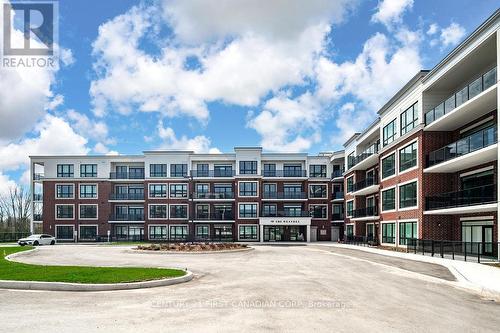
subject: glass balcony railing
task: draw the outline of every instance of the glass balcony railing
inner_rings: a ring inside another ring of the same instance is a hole
[[[110,200],[144,200],[145,196],[144,197],[144,193],[111,193],[110,196]]]
[[[43,201],[43,194],[39,194],[35,193],[33,195],[33,201]]]
[[[44,174],[42,173],[34,173],[33,178],[35,180],[42,180],[44,178]]]
[[[264,177],[306,177],[307,175],[307,171],[305,170],[292,169],[290,170],[263,170],[262,172]]]
[[[340,170],[334,170],[331,175],[331,178],[338,178],[343,176],[344,170],[342,169]]]
[[[142,214],[112,214],[110,217],[110,221],[144,221],[144,215]]]
[[[348,161],[348,167],[349,169],[366,159],[374,154],[378,153],[380,146],[380,141],[377,141],[377,142],[371,145],[358,155],[354,157],[350,157]]]
[[[233,170],[224,169],[222,170],[192,170],[191,172],[191,176],[194,177],[204,177],[208,178],[213,177],[234,177],[235,175],[235,171]]]
[[[234,215],[232,211],[227,211],[223,212],[219,212],[207,213],[197,212],[195,215],[195,220],[202,220],[206,221],[208,220],[219,221],[223,221],[234,220]]]
[[[333,198],[334,200],[337,199],[343,199],[344,197],[344,192],[334,192],[333,194]]]
[[[234,193],[232,192],[209,193],[207,192],[195,192],[194,195],[194,199],[234,199]]]
[[[430,152],[427,159],[427,168],[449,160],[462,156],[486,147],[495,144],[497,141],[497,124],[489,127],[472,134],[448,145],[435,151]]]
[[[263,192],[263,199],[306,199],[308,195],[304,192]]]
[[[358,182],[353,185],[353,192],[355,192],[371,186],[379,184],[378,177],[376,174],[375,176],[369,177],[366,178]]]
[[[369,207],[357,209],[353,211],[352,216],[354,218],[371,217],[378,216],[378,211],[377,206],[372,206],[374,207]]]
[[[452,208],[492,203],[497,203],[497,184],[490,184],[488,185],[480,186],[464,190],[444,193],[426,198],[426,210],[430,210]]]
[[[438,119],[452,111],[464,103],[478,95],[492,86],[497,83],[497,68],[495,67],[474,80],[466,86],[453,94],[434,108],[425,114],[425,124],[428,125]]]
[[[262,211],[260,216],[265,217],[310,217],[311,213],[307,211],[289,210],[286,210],[282,211]]]
[[[110,179],[144,179],[144,172],[111,172],[110,175]]]

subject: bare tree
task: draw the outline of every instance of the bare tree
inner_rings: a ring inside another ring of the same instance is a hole
[[[0,195],[0,232],[7,232],[17,233],[22,232],[29,232],[30,226],[31,210],[30,210],[32,199],[30,191],[26,191],[24,187],[18,186],[10,187],[7,195]]]

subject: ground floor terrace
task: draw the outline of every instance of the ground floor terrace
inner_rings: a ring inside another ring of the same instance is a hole
[[[317,332],[413,332],[418,331],[451,332],[471,331],[496,332],[500,325],[499,304],[454,286],[454,277],[444,266],[319,245],[276,246],[255,244],[253,251],[212,254],[177,254],[137,253],[127,246],[83,245],[68,244],[45,247],[16,260],[35,264],[113,266],[178,267],[187,268],[195,274],[194,280],[185,284],[140,290],[83,293],[79,292],[55,292],[0,290],[0,320],[4,332],[21,332],[29,330],[60,332],[86,332],[100,330],[115,332],[143,331],[176,332],[232,332],[236,331]]]

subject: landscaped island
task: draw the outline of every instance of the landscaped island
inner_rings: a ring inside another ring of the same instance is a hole
[[[165,243],[155,244],[141,245],[137,246],[137,250],[156,251],[186,252],[207,252],[226,251],[244,249],[248,248],[247,244],[227,243],[215,243],[195,242],[193,243]]]
[[[178,269],[154,268],[124,267],[95,267],[73,266],[51,266],[27,264],[10,261],[4,258],[11,254],[32,249],[32,247],[5,247],[0,249],[0,280],[27,281],[64,282],[71,283],[94,284],[128,283],[132,282],[147,281],[185,276],[186,272]]]

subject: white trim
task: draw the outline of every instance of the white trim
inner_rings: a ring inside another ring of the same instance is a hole
[[[83,204],[78,204],[78,219],[81,220],[98,220],[99,218],[99,209],[98,204],[89,204],[85,203]],[[81,215],[80,206],[96,206],[96,217],[94,218],[82,218]]]
[[[75,183],[56,183],[55,186],[55,199],[60,200],[68,200],[75,199],[75,192],[76,186],[75,188]],[[57,187],[60,186],[67,186],[69,185],[73,187],[73,193],[72,197],[66,198],[59,198],[58,195]]]
[[[54,231],[56,240],[69,240],[74,241],[75,224],[57,224],[55,225],[55,229]],[[73,231],[72,233],[73,237],[71,238],[58,238],[57,235],[57,227],[60,227],[58,226],[68,227],[72,227]]]
[[[169,199],[180,200],[190,199],[189,194],[189,183],[168,183],[167,189],[168,187],[167,194],[167,195]],[[171,194],[171,186],[173,185],[185,185],[186,187],[186,196],[184,197],[172,197]]]
[[[259,234],[260,236],[259,228],[259,224],[239,224],[237,230],[236,229],[237,235],[238,242],[239,241],[250,241],[248,242],[255,241],[259,242]],[[244,227],[245,226],[255,226],[256,228],[256,239],[240,239],[240,227]]]
[[[460,221],[467,221],[484,220],[493,220],[494,218],[494,216],[476,216],[472,217],[460,217]]]
[[[491,220],[483,220],[465,221],[461,221],[461,226],[494,226],[494,222],[492,218]]]
[[[260,193],[259,188],[259,181],[242,181],[238,180],[237,183],[237,194],[238,198],[258,198]],[[240,183],[256,183],[256,195],[240,195],[240,187],[239,189]]]
[[[312,203],[314,204],[308,204],[309,212],[311,212],[311,206],[326,206],[326,216],[325,218],[319,217],[321,218],[312,217],[311,215],[311,219],[319,220],[323,220],[328,219],[328,210],[329,212],[328,207],[330,205],[326,204],[316,204]]]
[[[156,200],[161,199],[168,199],[169,197],[169,184],[167,183],[148,183],[147,186],[148,199]],[[166,196],[164,197],[152,197],[151,194],[150,186],[153,185],[165,185],[166,187]]]
[[[464,177],[478,173],[494,169],[494,167],[495,166],[491,165],[489,166],[474,170],[460,174],[459,175],[460,178]]]
[[[167,204],[157,203],[149,204],[148,202],[148,210],[147,214],[148,220],[168,220],[169,214],[169,205]],[[151,213],[150,208],[152,206],[165,206],[166,208],[166,217],[162,218],[152,218],[150,214]]]
[[[307,198],[311,200],[319,200],[328,199],[329,195],[328,194],[328,184],[322,183],[318,183],[310,184],[309,182],[308,187],[308,193]],[[311,186],[325,186],[326,188],[326,196],[324,197],[311,197]]]
[[[98,183],[90,183],[80,182],[78,185],[78,199],[83,200],[95,200],[99,199],[99,190]],[[96,186],[96,197],[88,198],[87,197],[85,198],[81,197],[81,192],[80,188],[82,185],[87,186],[93,185]]]
[[[55,220],[75,220],[75,204],[55,204]],[[72,206],[73,208],[73,217],[71,218],[58,218],[57,215],[57,207],[59,206]]]
[[[383,213],[397,212],[398,198],[398,190],[397,185],[394,185],[389,187],[381,189],[380,192],[380,212]],[[383,210],[383,192],[385,192],[392,189],[395,189],[394,204],[394,209],[388,210]]]
[[[189,220],[190,213],[189,210],[189,204],[182,203],[178,203],[172,204],[172,203],[167,206],[170,206],[166,209],[168,209],[168,212],[169,220]],[[171,215],[170,210],[172,206],[187,206],[186,213],[187,211],[187,214],[185,218],[184,217],[180,218],[173,218]]]
[[[414,170],[418,169],[420,165],[419,160],[419,146],[418,137],[408,142],[402,147],[397,149],[397,161],[398,159],[397,174],[401,175]],[[400,171],[400,163],[401,165],[400,158],[400,151],[406,148],[415,143],[416,143],[416,165],[407,169]]]
[[[419,198],[419,185],[418,178],[415,178],[408,181],[398,184],[397,194],[397,210],[400,211],[405,211],[417,209],[419,208],[420,201]],[[400,206],[400,193],[401,195],[400,187],[406,185],[410,184],[412,183],[416,183],[416,205],[414,206],[402,208]]]
[[[238,202],[237,209],[237,213],[238,219],[250,220],[253,219],[258,219],[260,215],[259,212],[259,203],[257,202]],[[258,207],[256,208],[257,216],[255,217],[240,217],[240,205],[244,205],[245,204],[254,204]]]
[[[147,235],[148,240],[168,240],[169,238],[169,225],[167,224],[148,224]],[[167,232],[166,233],[166,238],[150,238],[150,228],[153,227],[165,227]]]
[[[356,223],[352,222],[348,223],[345,223],[345,228],[344,233],[347,237],[347,226],[353,226],[353,235],[351,236],[355,236],[356,232]]]
[[[85,238],[81,238],[81,227],[95,227],[96,229],[96,236],[99,236],[98,228],[98,224],[79,224],[78,227],[78,240],[84,240],[82,241],[89,240]]]

